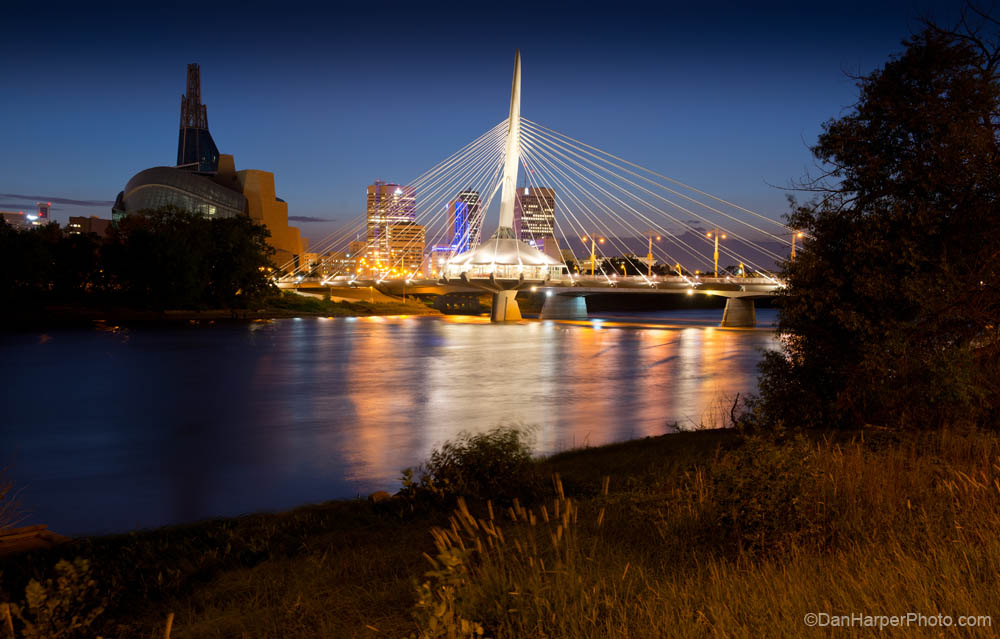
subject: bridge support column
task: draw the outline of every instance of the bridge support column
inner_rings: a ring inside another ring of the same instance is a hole
[[[728,298],[725,306],[722,324],[723,327],[753,327],[756,325],[755,308],[753,299],[739,298]]]
[[[518,321],[522,319],[519,306],[516,300],[516,290],[504,290],[493,294],[491,314],[491,322]]]
[[[587,310],[585,298],[581,296],[566,296],[553,294],[547,295],[540,313],[540,319],[587,319]]]

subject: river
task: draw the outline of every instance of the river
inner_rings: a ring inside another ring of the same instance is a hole
[[[64,535],[115,532],[262,511],[398,488],[399,469],[419,463],[433,448],[463,430],[479,431],[501,423],[535,424],[536,451],[541,454],[720,423],[736,393],[753,392],[762,349],[776,347],[773,310],[760,309],[757,329],[719,329],[720,310],[607,315],[584,322],[528,321],[495,325],[480,317],[303,318],[260,322],[6,334],[0,337],[0,373],[6,393],[0,416],[0,461],[28,513],[23,524],[44,523]]]

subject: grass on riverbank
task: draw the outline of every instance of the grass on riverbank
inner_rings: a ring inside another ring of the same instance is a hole
[[[94,578],[109,597],[107,610],[92,627],[106,637],[161,636],[167,612],[176,612],[172,637],[296,637],[461,636],[461,618],[493,637],[794,637],[826,635],[803,624],[806,613],[893,615],[953,615],[955,627],[895,629],[902,636],[989,636],[993,631],[957,628],[957,615],[990,615],[999,610],[1000,444],[992,433],[954,432],[845,437],[743,437],[729,430],[666,436],[562,454],[535,464],[529,472],[561,476],[562,498],[553,487],[536,503],[517,506],[515,522],[504,504],[474,503],[448,527],[447,512],[398,499],[376,504],[360,501],[331,503],[288,512],[78,541],[69,547],[19,556],[0,566],[0,588],[16,601],[29,577],[46,575],[59,558],[89,558]],[[872,628],[838,629],[838,636],[869,636]],[[425,551],[439,563],[429,576]],[[603,477],[610,477],[610,491],[602,495]],[[487,531],[501,529],[503,541]]]
[[[332,301],[309,296],[298,295],[290,292],[283,292],[282,294],[269,299],[264,311],[278,311],[282,313],[298,313],[307,315],[341,317],[348,316],[392,315],[440,315],[439,311],[418,300],[380,302],[356,301]]]
[[[156,324],[163,323],[285,318],[299,316],[313,316],[336,317],[388,315],[437,315],[441,313],[418,300],[375,302],[359,301],[353,302],[345,301],[337,302],[283,292],[262,302],[257,308],[239,309],[188,309],[159,311],[115,306],[87,305],[26,306],[13,308],[0,318],[0,327],[15,330],[85,327],[97,322],[120,324]]]

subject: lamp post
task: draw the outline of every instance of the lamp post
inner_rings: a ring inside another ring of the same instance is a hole
[[[603,244],[604,242],[604,238],[598,238],[592,234],[590,237],[591,246],[590,265],[590,273],[591,277],[594,277],[596,268],[595,269],[596,261],[596,244],[598,241]],[[585,237],[581,239],[585,245],[589,238]]]
[[[796,238],[800,238],[804,236],[802,232],[793,232],[792,235],[791,251],[790,256],[790,261],[794,261],[796,254]]]
[[[651,229],[648,233],[648,240],[649,238],[647,260],[648,270],[647,277],[652,278],[652,273],[653,255],[652,253],[653,239],[655,234],[656,241],[660,241],[661,237],[657,235]]]
[[[718,270],[719,248],[720,233],[717,226],[713,231],[707,233],[707,237],[712,238],[714,237],[714,251],[713,255],[714,267],[714,277],[718,279]],[[726,239],[726,234],[721,234],[721,239]]]

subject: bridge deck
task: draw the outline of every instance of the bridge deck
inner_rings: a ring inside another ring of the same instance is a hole
[[[581,278],[568,280],[530,281],[504,280],[495,282],[501,288],[550,293],[563,296],[584,296],[598,294],[693,294],[697,293],[732,298],[760,298],[773,297],[783,285],[776,279],[758,277],[754,278],[728,277],[723,278],[693,277],[689,278],[674,276],[648,279],[643,277],[625,277],[613,279],[599,279]],[[308,278],[300,281],[279,282],[279,287],[284,288],[350,287],[363,288],[373,287],[393,295],[407,294],[424,295],[434,295],[452,293],[486,293],[483,288],[475,286],[480,280],[473,280],[468,284],[458,280],[445,281],[428,279],[417,280],[386,279],[381,281],[371,280],[349,280],[342,278],[326,281],[316,278]],[[482,280],[485,285],[490,280]]]

